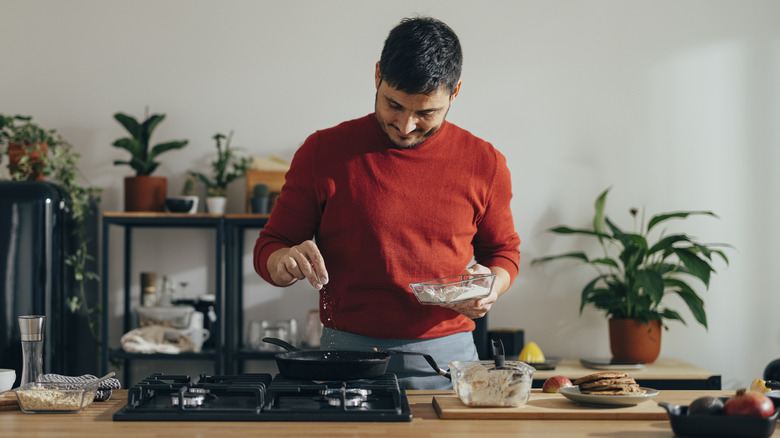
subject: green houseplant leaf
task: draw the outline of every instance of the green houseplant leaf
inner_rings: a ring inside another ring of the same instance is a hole
[[[170,150],[180,149],[188,145],[188,140],[171,141],[155,145],[150,148],[150,140],[155,129],[165,118],[165,114],[156,114],[148,115],[148,109],[145,120],[140,123],[132,116],[121,112],[114,114],[114,118],[128,131],[129,137],[119,138],[111,144],[118,148],[123,149],[130,153],[131,158],[127,160],[115,160],[114,165],[127,165],[135,170],[137,176],[151,175],[159,167],[159,162],[155,161],[159,155]]]
[[[605,312],[609,318],[622,318],[635,319],[645,322],[652,320],[676,320],[685,324],[685,320],[677,311],[666,306],[663,299],[670,294],[676,294],[683,300],[697,322],[707,329],[707,320],[703,300],[689,282],[694,279],[699,280],[705,289],[709,287],[711,275],[715,270],[712,264],[716,256],[728,265],[729,261],[721,247],[732,247],[726,244],[709,244],[698,242],[688,234],[678,233],[666,235],[652,232],[659,224],[672,219],[685,219],[692,215],[704,215],[718,218],[714,213],[707,211],[682,211],[658,214],[652,217],[646,227],[627,233],[605,215],[606,198],[610,188],[599,194],[594,204],[595,211],[591,229],[579,229],[566,226],[552,227],[549,232],[562,235],[577,235],[595,238],[601,247],[602,254],[592,258],[584,251],[575,251],[532,259],[532,264],[543,263],[561,259],[574,259],[595,269],[599,274],[587,283],[581,292],[580,313],[589,305]],[[629,213],[636,218],[637,209],[631,209]]]
[[[232,181],[245,176],[247,170],[251,164],[251,158],[239,155],[238,148],[231,146],[233,131],[231,131],[228,136],[218,133],[212,137],[216,142],[217,155],[216,159],[210,162],[212,169],[211,175],[202,172],[190,171],[189,174],[204,184],[207,190],[208,196],[226,196],[228,186]],[[223,139],[225,142],[223,148]]]

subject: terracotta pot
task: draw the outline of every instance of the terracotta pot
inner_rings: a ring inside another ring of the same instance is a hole
[[[165,202],[167,191],[167,179],[164,177],[142,176],[136,176],[132,177],[126,177],[124,181],[125,211],[142,211],[161,212],[165,211]]]
[[[647,363],[652,363],[660,356],[662,324],[660,320],[651,320],[648,324],[632,319],[609,319],[609,327],[610,345],[613,359],[623,361]]]
[[[19,143],[9,143],[8,147],[9,163],[9,169],[11,173],[13,173],[19,170],[19,164],[23,156],[29,155],[29,160],[28,165],[31,165],[35,169],[40,162],[40,156],[46,156],[48,151],[48,144],[45,142],[40,143],[38,148],[33,145],[23,145]],[[43,180],[45,176],[34,169],[27,180]]]

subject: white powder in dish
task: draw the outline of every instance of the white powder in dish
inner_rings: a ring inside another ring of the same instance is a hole
[[[448,286],[440,289],[432,288],[426,288],[417,294],[420,301],[430,303],[440,303],[438,304],[451,303],[457,301],[464,301],[488,295],[489,288],[475,284],[463,286]]]

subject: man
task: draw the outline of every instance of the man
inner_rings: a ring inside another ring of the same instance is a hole
[[[446,24],[431,18],[405,19],[389,33],[375,72],[375,113],[312,134],[297,151],[270,219],[255,244],[255,270],[270,283],[284,287],[305,279],[320,292],[320,312],[323,325],[322,348],[334,350],[397,350],[429,353],[444,368],[451,360],[478,360],[473,340],[474,318],[483,317],[518,274],[519,242],[510,210],[511,182],[505,158],[486,142],[444,120],[461,87],[462,52],[457,36]],[[409,289],[409,283],[460,274],[464,271],[497,275],[490,296],[450,306],[421,305]],[[402,387],[416,389],[451,388],[451,382],[440,376],[419,356],[393,356],[387,371],[396,374]]]

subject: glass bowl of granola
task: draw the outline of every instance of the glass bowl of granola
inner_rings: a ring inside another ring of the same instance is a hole
[[[14,389],[21,410],[26,413],[76,413],[89,406],[94,401],[99,383],[95,381],[84,383],[40,382],[27,383],[18,388]]]

